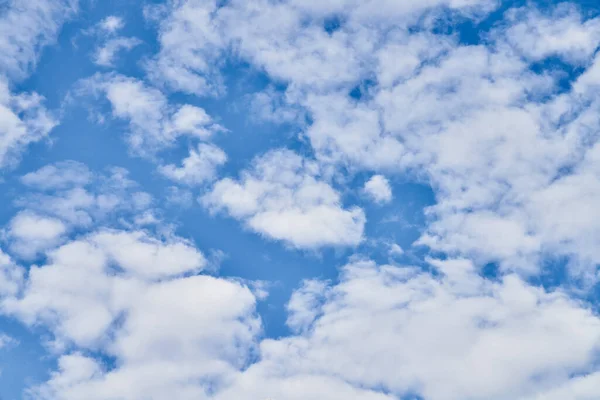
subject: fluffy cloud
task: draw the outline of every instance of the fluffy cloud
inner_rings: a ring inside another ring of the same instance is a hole
[[[31,268],[26,285],[19,296],[5,298],[2,303],[2,310],[29,324],[44,324],[55,336],[55,347],[68,348],[74,345],[81,350],[98,350],[118,360],[119,368],[108,370],[101,362],[76,351],[59,357],[59,370],[45,385],[31,390],[30,396],[43,399],[108,398],[138,399],[150,396],[160,398],[173,395],[183,399],[203,398],[212,385],[218,385],[223,378],[243,365],[260,326],[253,313],[255,299],[250,290],[238,283],[206,276],[182,277],[183,273],[197,272],[203,267],[202,254],[187,244],[158,241],[141,232],[115,232],[98,233],[70,242],[51,252],[47,265]]]
[[[7,233],[10,243],[11,251],[25,258],[30,258],[35,256],[41,251],[52,247],[59,243],[62,237],[66,233],[67,228],[63,222],[56,218],[51,218],[38,215],[34,213],[25,211],[18,214],[11,220]]]
[[[365,184],[363,190],[371,199],[377,203],[388,203],[392,200],[393,196],[391,188],[388,180],[382,175],[373,175]]]
[[[96,48],[93,55],[93,60],[96,65],[107,67],[114,67],[114,61],[118,53],[124,51],[129,51],[143,42],[139,39],[134,37],[129,37],[117,36],[118,31],[122,30],[125,25],[125,21],[120,17],[112,15],[105,18],[96,25],[83,31],[83,34],[96,36],[99,43]]]
[[[15,263],[10,256],[5,253],[0,248],[0,296],[6,296],[15,295],[18,291],[22,283],[24,276],[24,270]]]
[[[283,241],[299,248],[315,248],[329,245],[340,246],[356,245],[362,240],[365,218],[363,211],[357,208],[346,209],[342,207],[340,196],[330,185],[319,179],[319,166],[288,150],[274,150],[255,160],[251,170],[243,171],[238,182],[228,177],[217,182],[211,192],[201,198],[202,204],[214,212],[224,210],[233,217],[244,221],[249,228],[270,238]]]
[[[38,190],[16,202],[22,209],[6,226],[6,252],[23,263],[19,240],[47,257],[27,272],[4,253],[0,253],[0,310],[28,324],[48,328],[60,353],[57,368],[48,381],[28,392],[33,399],[192,399],[231,400],[240,398],[393,400],[417,395],[428,400],[591,399],[597,397],[600,318],[565,289],[548,290],[531,285],[525,275],[538,274],[546,256],[568,258],[569,273],[595,284],[599,253],[600,148],[598,144],[600,57],[596,54],[599,22],[565,6],[542,11],[530,7],[509,11],[478,44],[464,45],[443,30],[447,18],[478,18],[499,4],[488,0],[367,1],[214,1],[184,0],[147,8],[147,16],[158,20],[160,52],[146,63],[147,81],[116,75],[96,75],[85,88],[108,98],[114,117],[128,122],[128,140],[133,152],[153,158],[183,138],[192,140],[188,157],[179,162],[158,160],[160,173],[180,184],[195,185],[212,181],[227,155],[206,140],[223,129],[199,106],[170,104],[165,89],[198,95],[220,95],[226,91],[220,70],[232,55],[269,77],[273,85],[252,97],[253,110],[265,120],[295,124],[310,147],[311,159],[281,148],[265,152],[235,178],[220,179],[199,201],[210,211],[226,213],[260,235],[303,249],[361,244],[366,217],[361,209],[344,205],[338,173],[362,171],[372,177],[362,190],[378,202],[389,202],[393,196],[383,174],[394,173],[430,183],[437,203],[426,210],[428,224],[417,243],[445,253],[445,261],[429,260],[427,271],[354,259],[335,281],[306,280],[285,307],[291,335],[268,339],[260,338],[260,321],[255,312],[256,295],[241,282],[198,274],[206,268],[205,256],[188,241],[159,228],[149,195],[139,191],[118,168],[99,178],[76,163],[55,164],[23,177],[23,183]],[[7,84],[3,97],[8,148],[22,148],[31,131],[39,139],[49,132],[39,96],[12,95]],[[555,57],[575,69],[569,86],[552,67]],[[493,261],[501,266],[496,280],[480,277],[477,267]],[[185,204],[192,198],[187,189],[171,188],[170,197]],[[1,69],[16,71],[33,62],[31,56]],[[117,19],[101,23],[111,35],[123,25]],[[403,254],[398,245],[385,242],[391,256]],[[26,110],[34,111],[30,124]]]
[[[158,169],[163,175],[174,181],[191,185],[199,184],[213,180],[216,175],[216,169],[227,161],[227,156],[221,149],[213,145],[207,144],[200,144],[197,150],[191,150],[189,156],[182,161],[182,166],[178,167],[174,165],[168,165],[162,166]]]
[[[585,399],[594,378],[594,363],[599,351],[600,319],[562,292],[549,292],[530,286],[514,275],[507,276],[498,282],[487,281],[476,274],[474,264],[465,260],[430,261],[441,274],[437,278],[413,268],[378,265],[370,261],[356,261],[342,268],[340,281],[334,285],[310,280],[291,297],[289,322],[299,333],[286,338],[261,340],[259,348],[259,360],[242,369],[244,362],[253,351],[258,321],[251,316],[254,302],[251,292],[235,283],[210,277],[182,278],[136,289],[132,282],[122,282],[124,289],[111,292],[118,304],[129,307],[124,322],[116,327],[105,348],[120,361],[117,368],[108,369],[99,361],[79,353],[61,356],[59,368],[48,382],[32,391],[40,399],[111,398],[118,395],[126,399],[139,399],[152,394],[157,400],[177,394],[178,398],[228,400],[245,396],[261,398],[302,399],[337,399],[341,393],[358,399],[373,400],[395,399],[411,393],[431,400],[533,398],[550,393],[579,393],[577,399]],[[592,373],[578,378],[572,375]]]
[[[318,384],[298,388],[297,396],[285,394],[284,387],[298,377],[318,377],[317,381],[323,383],[328,379],[348,383],[356,387],[394,393],[399,398],[408,393],[418,394],[427,399],[492,399],[525,398],[548,388],[576,384],[577,380],[569,381],[571,374],[593,370],[599,343],[600,319],[561,292],[550,293],[528,285],[514,275],[506,276],[499,282],[493,283],[477,276],[473,264],[465,260],[431,261],[444,275],[440,280],[414,269],[375,265],[369,261],[357,261],[343,267],[339,284],[328,287],[311,282],[299,290],[290,303],[295,315],[305,306],[303,321],[308,322],[303,335],[275,340],[264,340],[261,344],[261,360],[244,372],[240,388],[230,389],[233,393],[290,399],[310,397]],[[327,299],[323,301],[306,300],[316,296]],[[292,326],[296,326],[298,319],[291,318]]]
[[[600,20],[596,19],[585,20],[578,10],[573,4],[563,3],[546,15],[536,9],[512,9],[507,16],[510,24],[506,36],[509,43],[521,52],[525,56],[533,60],[541,60],[551,56],[559,56],[571,62],[580,62],[585,63],[594,53],[598,46],[598,39],[600,39]]]
[[[112,107],[112,113],[114,117],[128,121],[130,129],[127,135],[127,140],[132,151],[136,154],[153,158],[164,149],[174,146],[178,139],[185,137],[194,142],[209,140],[214,133],[226,131],[222,126],[214,122],[204,109],[188,104],[177,106],[172,105],[161,91],[136,79],[114,74],[112,75],[98,75],[82,83],[80,91],[105,95]],[[159,172],[170,179],[183,184],[192,185],[212,180],[215,176],[217,167],[225,163],[227,159],[226,154],[213,144],[201,143],[190,149],[189,156],[181,161],[181,168],[173,164],[159,165]]]

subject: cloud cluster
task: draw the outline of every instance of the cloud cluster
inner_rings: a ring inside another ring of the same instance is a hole
[[[182,160],[182,168],[173,164],[160,165],[159,170],[164,176],[176,182],[192,185],[215,179],[217,168],[226,162],[227,158],[225,153],[215,145],[206,143],[214,134],[227,130],[215,122],[202,108],[188,104],[174,106],[162,92],[138,79],[116,74],[98,74],[80,84],[80,92],[105,96],[110,104],[113,117],[127,121],[130,129],[127,135],[127,141],[133,153],[154,159],[158,153],[175,145],[178,139],[187,138],[193,143],[202,142],[189,150],[189,156]]]
[[[562,292],[548,292],[528,285],[513,274],[493,283],[477,276],[475,266],[467,260],[430,261],[441,274],[438,278],[414,268],[379,265],[367,260],[356,260],[342,268],[340,281],[333,285],[317,281],[307,282],[291,299],[289,324],[299,333],[285,338],[257,340],[258,320],[253,316],[254,298],[250,291],[236,283],[220,279],[198,276],[146,285],[120,274],[105,277],[101,271],[106,265],[104,250],[80,241],[65,246],[53,253],[51,264],[35,270],[31,280],[44,271],[50,274],[68,266],[73,251],[86,252],[88,263],[77,266],[95,277],[96,286],[93,292],[68,292],[79,301],[59,302],[64,291],[52,294],[53,301],[40,306],[44,312],[58,304],[69,305],[67,310],[51,314],[57,323],[51,327],[62,333],[61,323],[70,323],[69,338],[91,346],[93,342],[118,359],[117,367],[110,369],[92,357],[76,352],[60,357],[59,368],[48,382],[32,391],[33,398],[44,399],[168,398],[229,400],[242,397],[289,399],[338,399],[340,394],[364,400],[393,400],[412,393],[432,400],[538,398],[554,393],[579,393],[568,398],[591,399],[594,375],[580,375],[594,368],[600,342],[600,319]],[[111,335],[97,342],[107,328],[115,311],[101,307],[128,307],[123,319],[111,328]],[[77,312],[75,304],[95,305],[106,318],[89,319]],[[16,304],[26,307],[40,288],[36,279]],[[257,350],[259,359],[247,365],[248,357]],[[49,275],[43,280],[46,291],[53,281]]]
[[[44,139],[57,124],[56,118],[47,111],[43,104],[44,98],[36,93],[13,93],[12,84],[27,77],[35,66],[41,49],[54,41],[63,22],[73,14],[77,7],[78,0],[37,0],[27,1],[11,0],[7,6],[0,9],[0,169],[13,166],[18,161],[22,151],[30,144]]]
[[[494,1],[431,1],[408,5],[395,2],[367,2],[339,1],[326,6],[290,1],[277,3],[233,1],[221,6],[213,2],[184,1],[169,9],[161,26],[161,50],[152,66],[175,90],[206,95],[208,82],[218,82],[219,65],[212,58],[233,52],[276,81],[287,85],[280,109],[304,109],[311,123],[301,127],[319,163],[348,169],[403,173],[425,179],[436,192],[437,204],[428,211],[431,223],[419,243],[444,252],[471,257],[479,264],[498,261],[504,270],[516,270],[529,274],[537,272],[541,260],[548,255],[570,257],[573,274],[591,276],[598,261],[595,218],[583,218],[597,200],[598,175],[590,170],[598,126],[595,52],[600,35],[597,18],[587,19],[573,6],[566,5],[540,10],[532,6],[507,11],[502,20],[486,34],[478,45],[465,45],[438,27],[447,18],[478,18],[493,9]],[[561,74],[549,68],[533,65],[553,58],[585,71],[568,87],[562,87],[568,68]],[[197,34],[198,42],[184,40],[189,29]],[[191,15],[202,15],[195,23]],[[269,87],[265,95],[274,95]]]
[[[22,177],[22,183],[29,188],[14,204],[21,209],[11,220],[2,232],[2,236],[8,247],[14,254],[25,259],[32,260],[45,251],[66,241],[72,232],[121,219],[128,224],[136,224],[140,215],[153,215],[152,199],[149,194],[140,190],[135,182],[131,181],[126,170],[115,168],[107,170],[105,174],[94,174],[83,164],[71,160],[45,166]]]

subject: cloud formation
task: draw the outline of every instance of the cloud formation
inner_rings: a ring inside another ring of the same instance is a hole
[[[201,203],[214,212],[225,211],[234,218],[244,221],[248,228],[274,240],[281,240],[295,247],[308,249],[326,246],[350,246],[359,244],[362,239],[365,220],[364,212],[357,207],[343,208],[340,194],[332,187],[320,178],[319,164],[310,161],[289,150],[279,149],[270,152],[254,160],[252,168],[243,172],[237,181],[230,178],[225,178],[215,183],[213,190],[201,198]]]

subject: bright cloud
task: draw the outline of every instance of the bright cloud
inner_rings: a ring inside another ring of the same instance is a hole
[[[320,174],[318,165],[288,150],[275,150],[256,159],[251,170],[243,172],[239,181],[228,178],[218,181],[210,193],[201,198],[201,203],[214,212],[224,210],[233,217],[244,221],[249,228],[270,238],[283,241],[299,248],[315,248],[327,245],[342,246],[356,245],[362,240],[365,221],[364,212],[358,208],[343,208],[340,195],[327,183],[319,179]]]
[[[374,201],[378,203],[389,203],[393,197],[392,190],[390,186],[389,181],[384,176],[380,175],[374,175],[365,183],[364,188],[364,192]]]

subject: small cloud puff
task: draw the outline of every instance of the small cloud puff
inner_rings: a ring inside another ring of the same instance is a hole
[[[389,181],[384,176],[380,175],[373,175],[370,180],[366,182],[363,189],[366,194],[375,202],[380,204],[387,203],[391,201],[393,197],[392,190],[390,186]]]
[[[120,30],[124,27],[124,22],[122,18],[117,16],[111,15],[99,22],[98,27],[103,31],[107,33],[114,33]]]

